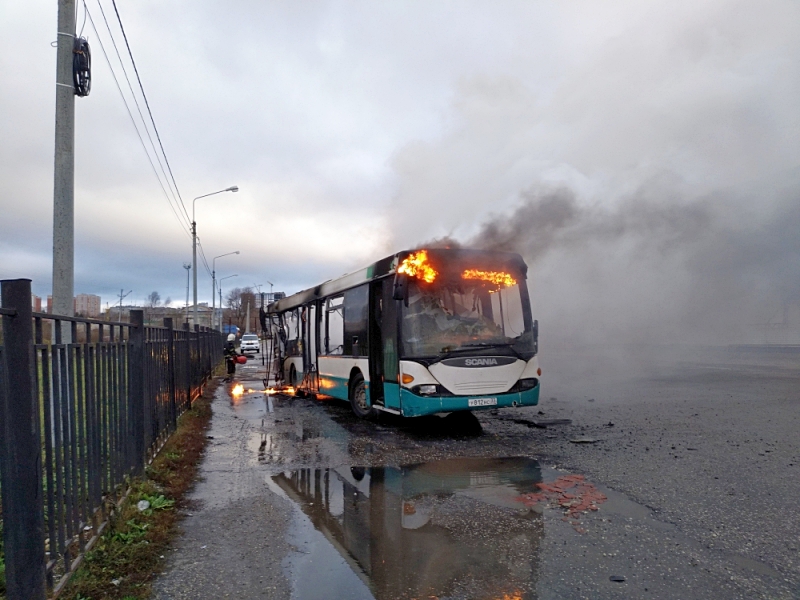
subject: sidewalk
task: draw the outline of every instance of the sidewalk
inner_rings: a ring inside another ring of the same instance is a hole
[[[259,359],[237,368],[236,380],[218,387],[212,406],[213,415],[206,454],[199,470],[199,481],[190,495],[191,506],[181,524],[181,533],[167,558],[164,570],[154,581],[152,597],[157,600],[186,600],[230,598],[290,598],[291,587],[283,572],[281,562],[292,550],[286,541],[286,530],[293,514],[291,504],[270,491],[266,484],[264,471],[258,469],[257,454],[259,434],[254,428],[252,419],[241,418],[234,408],[229,391],[234,383],[241,382],[246,388],[263,389],[264,372]]]

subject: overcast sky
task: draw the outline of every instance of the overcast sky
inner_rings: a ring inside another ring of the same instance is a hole
[[[627,301],[648,319],[655,301],[681,305],[714,307],[722,294],[758,289],[728,316],[739,321],[767,321],[797,290],[798,235],[786,223],[796,219],[800,176],[800,4],[794,1],[418,2],[116,1],[172,169],[190,215],[194,197],[238,184],[240,191],[197,200],[197,229],[207,258],[240,249],[241,254],[217,260],[218,277],[236,274],[224,287],[260,284],[290,293],[362,266],[399,249],[444,236],[476,241],[487,223],[506,223],[510,215],[543,218],[534,208],[555,193],[592,222],[620,223],[623,214],[658,214],[628,222],[624,231],[572,218],[555,236],[541,238],[543,220],[524,230],[555,245],[532,249],[530,238],[519,247],[531,265],[531,284],[537,309],[566,323],[578,297],[600,294],[605,300],[590,303],[604,313]],[[140,302],[154,289],[177,303],[185,301],[187,275],[182,265],[192,258],[187,227],[174,216],[140,144],[101,49],[102,40],[122,85],[126,85],[97,1],[89,0],[88,9],[100,32],[99,40],[80,5],[77,22],[93,48],[92,95],[76,100],[76,292],[96,293],[111,303],[121,287]],[[2,53],[4,142],[0,148],[0,278],[29,277],[40,296],[51,292],[51,268],[56,2],[25,3],[1,0],[0,27],[7,51]],[[121,51],[123,43],[110,1],[100,0]],[[211,300],[211,279],[202,266],[198,271],[201,301]],[[676,283],[666,296],[658,269],[668,269]],[[755,251],[761,258],[740,271],[737,251],[746,263]],[[596,282],[611,276],[616,294]],[[698,283],[723,277],[710,291]],[[783,265],[766,277],[762,265]],[[634,287],[625,272],[643,276]],[[770,248],[758,246],[766,231]]]

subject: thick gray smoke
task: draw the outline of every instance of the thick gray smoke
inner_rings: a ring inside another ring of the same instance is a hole
[[[518,251],[529,263],[529,287],[545,345],[551,348],[561,342],[596,343],[800,343],[798,292],[800,285],[800,144],[800,73],[793,58],[800,50],[798,3],[763,4],[747,0],[733,3],[633,3],[617,10],[624,24],[607,37],[578,51],[583,38],[570,28],[554,55],[532,52],[529,67],[488,69],[458,81],[445,133],[405,146],[393,159],[398,191],[392,207],[391,230],[399,247],[446,234],[465,245]],[[574,60],[545,80],[536,75],[538,66],[554,67],[566,48],[575,49]],[[575,13],[587,15],[604,3],[593,3]]]
[[[799,308],[800,295],[800,220],[800,204],[796,185],[779,192],[760,191],[745,196],[713,195],[686,201],[654,184],[614,204],[593,205],[580,202],[575,193],[566,187],[530,189],[520,194],[519,204],[508,214],[490,216],[470,239],[442,238],[426,245],[457,245],[521,253],[530,266],[529,280],[535,310],[550,344],[569,343],[739,343],[792,342],[791,333],[778,326]]]
[[[638,201],[627,201],[611,210],[601,207],[580,207],[573,192],[565,188],[548,191],[526,191],[521,194],[522,202],[510,215],[489,220],[468,244],[486,249],[521,252],[534,262],[550,250],[584,245],[593,241],[613,242],[629,236],[646,244],[653,243],[662,250],[696,241],[708,230],[712,219],[709,207],[698,204],[685,206],[660,206],[645,199]]]

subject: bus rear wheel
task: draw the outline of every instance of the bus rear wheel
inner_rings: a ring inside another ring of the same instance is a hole
[[[373,416],[375,412],[367,401],[367,395],[366,384],[363,376],[359,373],[353,377],[350,387],[350,403],[354,414],[360,418],[367,418]]]

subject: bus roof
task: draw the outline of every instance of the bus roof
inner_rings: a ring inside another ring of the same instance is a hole
[[[399,263],[410,254],[421,249],[401,251],[380,260],[358,271],[344,275],[336,279],[326,281],[316,286],[299,292],[270,304],[267,308],[267,313],[278,313],[304,305],[310,302],[340,293],[358,286],[369,281],[380,279],[394,274]],[[516,253],[473,249],[431,248],[428,252],[439,257],[450,255],[454,258],[479,257],[491,257],[497,261],[508,265],[524,276],[527,272],[527,266],[520,255]]]

